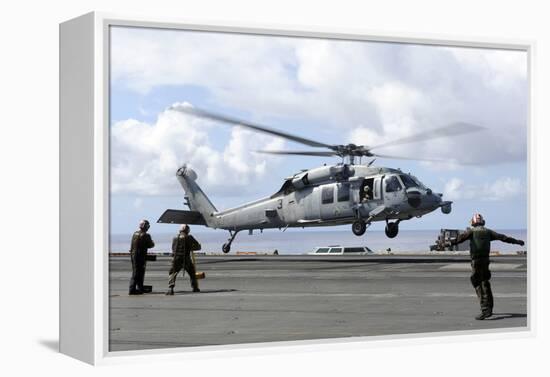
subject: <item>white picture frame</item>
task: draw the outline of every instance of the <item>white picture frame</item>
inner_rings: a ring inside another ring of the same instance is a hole
[[[281,352],[290,352],[294,349],[314,346],[319,350],[360,345],[373,346],[368,342],[406,342],[423,336],[388,336],[354,340],[347,338],[327,340],[250,345],[243,345],[150,351],[109,352],[108,337],[108,296],[109,172],[109,134],[108,130],[109,118],[109,40],[108,35],[110,26],[128,26],[274,35],[440,45],[521,50],[528,53],[529,81],[529,93],[532,93],[532,57],[535,42],[522,40],[514,41],[507,40],[436,37],[419,34],[377,33],[369,35],[353,30],[322,30],[303,28],[296,30],[277,27],[261,27],[227,23],[212,25],[187,23],[183,21],[157,18],[144,18],[93,12],[60,24],[60,352],[91,364],[103,364],[123,362],[133,357],[180,358],[198,353],[205,356],[262,354],[274,348]],[[511,330],[510,333],[524,335],[532,332],[530,316],[527,329]],[[528,312],[532,313],[531,295],[528,291]],[[531,120],[528,126],[528,139],[530,144]],[[531,230],[528,224],[528,241]],[[528,169],[532,166],[529,158]],[[532,258],[528,255],[529,265]]]

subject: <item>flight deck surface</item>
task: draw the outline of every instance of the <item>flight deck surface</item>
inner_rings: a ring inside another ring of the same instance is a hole
[[[201,293],[192,293],[188,276],[178,275],[174,296],[166,296],[170,257],[159,257],[155,262],[148,262],[145,283],[153,286],[153,293],[139,296],[128,296],[128,284],[131,273],[129,256],[110,257],[109,298],[109,342],[111,351],[136,350],[199,346],[387,335],[398,335],[492,329],[527,330],[527,261],[525,256],[501,256],[491,258],[492,284],[495,300],[494,316],[490,320],[476,321],[473,317],[479,313],[479,305],[469,279],[470,270],[468,257],[455,255],[383,255],[352,257],[282,256],[238,256],[234,255],[197,257],[197,270],[206,272],[206,279],[199,281]]]

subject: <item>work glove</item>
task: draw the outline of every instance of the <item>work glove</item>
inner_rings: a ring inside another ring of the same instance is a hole
[[[525,242],[522,240],[520,240],[517,242],[520,246],[524,246]]]

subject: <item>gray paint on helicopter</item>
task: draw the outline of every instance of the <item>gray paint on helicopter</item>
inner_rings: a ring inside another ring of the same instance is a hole
[[[386,221],[385,234],[391,238],[397,236],[401,221],[423,216],[437,209],[446,214],[450,213],[452,202],[443,200],[441,195],[424,186],[417,178],[398,169],[371,166],[372,160],[366,165],[355,165],[355,159],[364,157],[409,158],[401,156],[389,156],[373,153],[372,149],[479,131],[482,127],[463,123],[459,123],[400,139],[373,147],[352,144],[342,145],[330,145],[286,133],[263,126],[187,106],[176,106],[171,109],[200,117],[247,128],[280,137],[312,147],[326,147],[327,151],[258,151],[263,153],[323,156],[332,155],[348,159],[348,163],[324,166],[301,171],[286,179],[280,189],[271,196],[219,212],[197,183],[198,175],[191,167],[184,165],[177,170],[176,177],[186,193],[186,203],[191,211],[168,210],[159,218],[158,223],[184,223],[204,225],[211,228],[228,230],[231,236],[221,249],[227,253],[237,233],[243,230],[260,230],[274,228],[329,226],[352,224],[352,232],[358,236],[362,236],[373,221]]]

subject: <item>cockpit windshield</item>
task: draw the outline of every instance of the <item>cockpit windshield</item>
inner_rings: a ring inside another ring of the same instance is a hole
[[[403,183],[406,189],[408,189],[412,187],[418,187],[420,186],[419,183],[410,176],[405,174],[401,174],[403,175],[400,175],[401,180]]]
[[[416,182],[417,186],[423,189],[427,189],[427,187],[420,181],[414,176],[411,175],[410,177]]]
[[[426,189],[426,186],[416,178],[416,177],[409,174],[401,174],[400,177],[406,189],[413,187],[417,187],[419,188]]]

